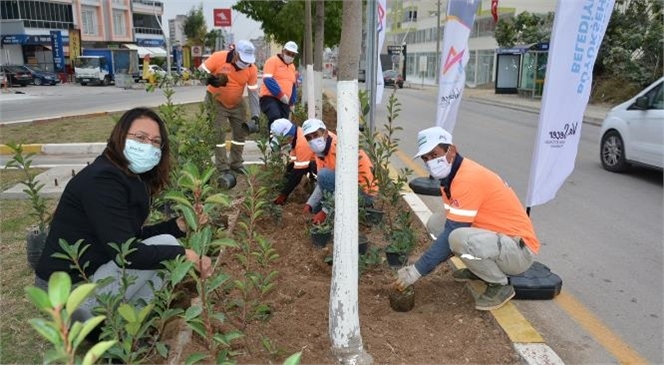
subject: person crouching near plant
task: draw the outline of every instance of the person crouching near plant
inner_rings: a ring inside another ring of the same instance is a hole
[[[495,173],[474,161],[461,156],[452,142],[452,135],[440,127],[433,127],[418,132],[418,156],[424,161],[431,176],[440,180],[444,206],[447,217],[443,229],[429,248],[414,265],[406,266],[398,271],[398,278],[394,284],[397,289],[402,291],[433,270],[453,254],[459,257],[467,268],[455,271],[452,275],[455,281],[483,280],[486,284],[486,291],[475,299],[475,308],[479,310],[491,310],[500,308],[515,296],[514,288],[508,283],[507,275],[517,275],[523,273],[531,266],[534,255],[538,253],[540,246],[531,221],[513,190]]]
[[[153,288],[159,288],[162,283],[155,270],[163,268],[162,262],[184,256],[193,263],[202,276],[209,276],[212,262],[208,256],[199,257],[194,251],[183,248],[176,239],[185,235],[187,230],[183,216],[150,226],[144,225],[148,217],[151,201],[167,184],[170,170],[169,141],[165,124],[156,113],[146,108],[134,108],[123,115],[112,131],[106,147],[102,154],[72,178],[65,188],[55,211],[42,255],[36,269],[35,285],[47,291],[50,275],[59,271],[68,273],[74,283],[84,281],[97,282],[108,277],[112,278],[112,283],[96,290],[98,295],[104,293],[119,294],[123,271],[114,260],[117,253],[109,243],[121,245],[132,238],[136,239],[130,247],[136,250],[128,255],[125,275],[135,277],[125,294],[125,299],[131,303],[135,300],[142,299],[149,303],[153,296]],[[82,239],[84,246],[89,245],[80,258],[81,272],[73,266],[69,260],[53,257],[54,254],[66,255],[58,243],[61,239],[72,245]],[[92,316],[92,310],[98,302],[92,297],[83,304],[74,316],[74,320],[84,321]],[[202,214],[197,217],[202,225],[207,221],[207,216]]]
[[[290,149],[289,155],[290,161],[287,167],[286,176],[286,182],[279,195],[274,199],[273,203],[279,205],[284,205],[288,197],[297,186],[305,175],[315,176],[317,170],[315,154],[309,145],[306,139],[302,128],[284,118],[274,120],[270,128],[274,148],[281,148],[285,147]],[[282,143],[282,146],[277,145]]]
[[[317,224],[322,224],[326,219],[329,212],[322,206],[321,201],[325,193],[334,193],[335,189],[335,180],[337,137],[336,135],[328,131],[324,123],[318,119],[307,119],[302,126],[304,136],[312,150],[316,154],[317,176],[317,184],[315,189],[307,201],[303,209],[304,214],[316,213],[312,219],[312,223]],[[373,166],[367,154],[361,149],[359,149],[358,164],[358,183],[361,188],[360,195],[360,201],[363,206],[372,206],[374,199],[378,192],[378,188],[372,170]]]

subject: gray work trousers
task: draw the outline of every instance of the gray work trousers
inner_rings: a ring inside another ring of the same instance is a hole
[[[92,317],[93,317],[92,310],[99,304],[96,297],[101,294],[118,294],[121,287],[121,283],[122,269],[112,260],[105,264],[101,265],[91,277],[91,282],[96,283],[108,277],[113,278],[112,282],[101,288],[96,288],[95,295],[87,298],[72,315],[72,320],[83,322]],[[125,296],[126,300],[132,302],[141,299],[148,303],[151,301],[154,296],[153,288],[157,291],[164,283],[157,274],[157,270],[148,270],[126,269],[125,274],[134,278],[134,282],[128,287]],[[148,238],[142,241],[145,245],[181,245],[174,236],[166,234],[162,234]],[[48,292],[48,282],[35,276],[35,286]],[[151,282],[152,286],[148,283]]]
[[[243,166],[243,150],[247,133],[241,126],[247,120],[246,109],[244,102],[240,102],[237,106],[231,109],[224,107],[210,92],[206,92],[206,102],[211,102],[214,106],[216,110],[216,118],[213,125],[218,141],[218,145],[215,149],[215,155],[216,167],[219,172],[229,170],[229,168],[239,168]],[[226,121],[230,123],[231,133],[230,164],[228,161],[226,146]]]
[[[466,227],[453,230],[449,237],[450,248],[456,256],[460,258],[467,268],[487,283],[498,283],[504,285],[508,283],[507,275],[517,275],[523,273],[531,266],[533,259],[533,254],[527,246],[520,244],[521,238],[508,236],[488,230],[477,228]]]

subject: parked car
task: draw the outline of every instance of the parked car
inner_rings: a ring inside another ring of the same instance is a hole
[[[383,72],[384,86],[398,86],[399,88],[403,88],[404,81],[402,76],[395,71],[393,70],[388,70]]]
[[[151,74],[156,74],[162,77],[166,77],[166,71],[159,66],[157,65],[149,65],[149,71],[147,71]],[[140,64],[138,73],[134,74],[133,77],[135,82],[139,82],[142,80],[143,74],[143,66],[144,65]]]
[[[662,170],[664,163],[664,78],[661,78],[627,101],[618,105],[611,110],[603,122],[600,133],[600,159],[604,169],[614,172],[624,172],[633,164],[641,165]]]
[[[193,72],[189,69],[185,67],[181,66],[178,71],[178,66],[171,66],[171,75],[178,75],[185,81],[190,79],[193,74]]]
[[[28,66],[24,66],[30,71],[34,79],[33,83],[38,86],[41,85],[57,85],[60,81],[58,75],[54,73],[43,70],[38,66],[32,65]]]
[[[8,82],[9,86],[19,85],[23,87],[33,83],[34,78],[29,70],[25,66],[21,65],[4,65],[0,66],[0,70],[6,75]]]

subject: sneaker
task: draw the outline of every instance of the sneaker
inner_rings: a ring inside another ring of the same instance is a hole
[[[487,283],[487,287],[484,293],[476,299],[476,303],[475,308],[478,310],[492,310],[500,308],[516,295],[513,287],[509,284],[504,285],[492,283]]]
[[[458,282],[477,281],[481,281],[482,279],[480,278],[467,268],[463,268],[455,271],[452,274],[453,279]]]

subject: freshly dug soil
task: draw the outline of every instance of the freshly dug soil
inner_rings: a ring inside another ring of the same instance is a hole
[[[359,278],[359,307],[361,331],[364,347],[377,364],[456,364],[463,363],[520,364],[510,341],[489,313],[475,310],[472,296],[463,284],[452,281],[448,264],[440,265],[435,272],[420,280],[415,286],[415,307],[407,312],[397,312],[391,309],[389,298],[396,272],[389,268],[382,253],[382,263],[364,271]],[[278,223],[267,215],[260,220],[260,233],[271,241],[280,257],[273,266],[279,273],[273,290],[262,300],[272,308],[271,318],[264,322],[254,320],[242,329],[244,337],[234,342],[234,350],[240,352],[235,358],[239,364],[257,364],[282,363],[287,356],[298,351],[303,351],[302,364],[332,364],[336,362],[330,353],[331,342],[328,333],[328,309],[332,267],[323,260],[332,253],[332,243],[323,249],[315,248],[306,229],[309,217],[302,216],[302,208],[307,196],[301,184],[284,206],[282,220]],[[431,242],[423,227],[413,214],[414,225],[419,241],[410,258],[411,263]],[[363,228],[363,232],[369,239],[369,249],[385,246],[380,227]],[[227,252],[224,270],[236,278],[241,275],[238,264],[232,259],[232,252]],[[188,353],[204,350],[201,339],[194,334],[192,341],[181,358],[185,360]],[[232,195],[241,193],[247,185],[241,177]],[[262,340],[269,339],[271,349],[267,349]],[[393,209],[408,209],[406,204]]]

